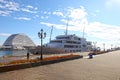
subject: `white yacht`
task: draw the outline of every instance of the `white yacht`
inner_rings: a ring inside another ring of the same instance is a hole
[[[90,50],[92,47],[91,42],[87,42],[85,38],[81,38],[77,36],[74,34],[72,35],[60,35],[56,37],[56,39],[50,41],[47,45],[47,47],[56,48],[65,50],[67,52],[82,52]]]

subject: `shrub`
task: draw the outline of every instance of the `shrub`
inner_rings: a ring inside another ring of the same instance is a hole
[[[28,63],[37,62],[41,60],[38,58],[35,59],[31,59],[27,60],[27,59],[22,60],[18,60],[12,61],[8,63],[4,64],[6,65],[10,65],[21,64],[26,63],[30,62]],[[77,55],[69,54],[70,55],[57,56],[52,56],[43,58],[43,61],[48,61],[60,59],[69,58],[80,56],[81,55]],[[1,62],[0,65],[3,65]]]
[[[3,66],[5,64],[1,63],[0,62],[0,66]]]

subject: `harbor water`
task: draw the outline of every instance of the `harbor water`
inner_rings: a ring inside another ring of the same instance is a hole
[[[0,50],[0,57],[5,56],[18,55],[22,55],[27,53],[27,50]]]

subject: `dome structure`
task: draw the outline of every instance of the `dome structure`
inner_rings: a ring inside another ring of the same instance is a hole
[[[8,46],[14,49],[24,48],[24,46],[35,46],[35,45],[31,39],[27,36],[24,34],[14,34],[10,36],[9,36],[5,42],[4,42],[3,46]]]

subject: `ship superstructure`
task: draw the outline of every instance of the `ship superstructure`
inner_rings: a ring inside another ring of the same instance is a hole
[[[68,52],[82,52],[90,50],[90,47],[92,47],[89,41],[89,44],[88,43],[85,38],[81,38],[77,36],[74,34],[72,35],[60,35],[56,37],[56,39],[50,41],[47,45],[49,47],[63,49]],[[87,46],[89,45],[89,47]]]

